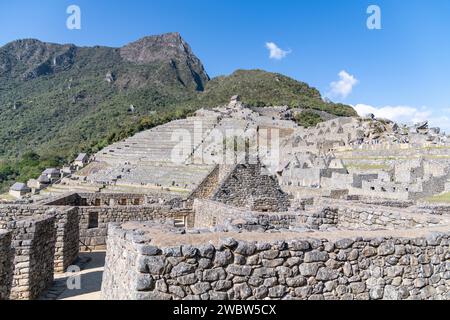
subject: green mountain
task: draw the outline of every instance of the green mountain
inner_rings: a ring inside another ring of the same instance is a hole
[[[63,45],[46,43],[31,39],[14,41],[0,48],[0,188],[15,180],[24,181],[38,174],[44,166],[57,165],[72,158],[79,152],[94,152],[111,143],[143,130],[177,118],[185,117],[200,107],[213,107],[227,102],[232,95],[239,94],[244,102],[254,106],[284,105],[322,111],[338,116],[357,115],[351,107],[322,101],[319,91],[305,84],[281,75],[258,70],[239,70],[229,76],[223,76],[210,80],[201,62],[178,33],[170,33],[165,35],[146,37],[121,48],[97,47],[79,47],[69,44]]]
[[[274,106],[282,106],[286,105],[295,108],[309,109],[326,112],[338,116],[358,116],[352,107],[346,105],[327,102],[323,100],[319,91],[305,83],[297,81],[293,79],[277,73],[271,73],[261,70],[238,70],[229,76],[223,76],[217,77],[208,82],[203,92],[199,93],[197,97],[201,104],[212,106],[222,104],[228,101],[231,96],[236,94],[240,95],[242,101],[248,105],[257,107]]]
[[[62,156],[70,156],[79,149],[87,148],[92,143],[120,128],[136,121],[136,117],[147,114],[151,111],[162,112],[168,105],[190,99],[198,90],[202,90],[205,84],[209,79],[199,59],[195,57],[190,48],[177,33],[145,38],[119,49],[102,47],[80,48],[70,45],[47,44],[36,40],[20,40],[0,48],[0,142],[0,157],[17,157],[26,150],[34,150],[45,153],[57,150]],[[131,105],[135,106],[136,112],[132,114],[128,111]]]

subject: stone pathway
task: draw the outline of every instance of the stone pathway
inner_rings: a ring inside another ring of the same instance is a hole
[[[101,300],[101,286],[105,260],[105,251],[94,251],[92,252],[80,253],[79,258],[75,264],[80,267],[81,287],[80,289],[68,289],[67,284],[67,280],[74,275],[70,273],[56,274],[53,286],[43,295],[42,300]]]

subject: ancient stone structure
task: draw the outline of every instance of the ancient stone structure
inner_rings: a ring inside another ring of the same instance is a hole
[[[195,222],[194,227],[199,229],[219,226],[222,228],[228,226],[239,225],[241,229],[250,230],[260,229],[262,230],[286,228],[288,229],[290,225],[295,225],[299,218],[299,214],[294,212],[272,212],[268,213],[230,206],[217,201],[195,199],[193,209],[195,213]]]
[[[33,299],[38,298],[40,294],[52,284],[54,271],[54,257],[56,237],[55,220],[55,216],[44,216],[34,219],[15,221],[10,223],[9,228],[13,231],[12,246],[14,252],[12,284],[9,297],[11,299]]]
[[[4,300],[9,298],[11,289],[12,279],[13,264],[12,260],[13,256],[13,251],[11,247],[12,235],[11,231],[0,230],[0,300]]]
[[[450,238],[448,233],[424,233],[417,237],[377,237],[363,235],[350,238],[336,234],[329,234],[330,240],[317,237],[303,238],[296,233],[279,234],[270,241],[257,234],[235,234],[236,239],[227,237],[214,244],[208,243],[207,239],[218,239],[208,234],[195,236],[175,235],[171,238],[160,239],[162,231],[141,225],[110,226],[108,242],[108,252],[102,289],[104,299],[135,299],[140,300],[157,299],[216,300],[239,299],[245,300],[260,299],[343,299],[348,300],[391,299],[450,299],[449,276],[449,252]],[[249,242],[249,238],[258,240]]]
[[[323,118],[330,119],[310,128],[299,127],[292,119],[295,111],[288,107],[248,108],[236,96],[228,105],[197,111],[195,115],[148,130],[105,148],[81,164],[76,172],[71,168],[62,178],[54,176],[52,184],[35,180],[35,196],[25,195],[22,200],[0,204],[0,299],[35,299],[52,284],[53,272],[64,272],[77,258],[80,250],[95,249],[107,251],[102,293],[104,299],[251,299],[450,299],[450,205],[444,201],[450,197],[450,146],[444,134],[423,124],[410,128],[377,118]]]
[[[214,200],[238,207],[246,208],[257,211],[286,211],[289,206],[288,196],[281,189],[276,178],[265,174],[261,172],[261,165],[257,164],[240,164],[227,176],[212,197]]]
[[[40,216],[51,215],[55,216],[55,225],[57,236],[55,240],[54,267],[55,271],[62,272],[77,258],[79,250],[79,217],[77,209],[72,207],[67,208],[55,207],[52,208],[40,206],[16,205],[8,205],[6,206],[0,206],[0,229],[10,229],[15,221],[39,219]]]

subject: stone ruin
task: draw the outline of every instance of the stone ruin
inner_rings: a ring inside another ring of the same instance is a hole
[[[102,286],[102,299],[243,300],[267,299],[388,300],[446,300],[450,299],[450,205],[427,200],[450,193],[449,147],[443,133],[422,124],[414,130],[383,119],[369,118],[334,118],[307,130],[292,122],[288,107],[248,108],[236,96],[228,105],[209,110],[199,110],[193,117],[168,123],[109,146],[94,155],[88,165],[26,201],[0,205],[0,299],[38,299],[52,285],[54,273],[62,273],[77,260],[80,252],[88,249],[107,250]],[[273,163],[274,151],[260,147],[276,136],[279,140],[279,161]],[[190,139],[172,139],[181,129]],[[173,161],[174,150],[184,150],[178,161]],[[223,163],[219,161],[223,154],[233,161]],[[236,132],[231,142],[225,132]],[[252,147],[256,135],[259,145]],[[259,134],[265,131],[269,134],[262,138]],[[233,149],[222,149],[230,143]]]

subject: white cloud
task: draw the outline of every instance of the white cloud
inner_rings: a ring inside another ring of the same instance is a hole
[[[352,91],[354,86],[358,84],[359,81],[352,75],[347,72],[348,71],[343,70],[338,74],[339,76],[339,80],[330,84],[330,91],[328,94],[329,96],[337,98],[341,98],[345,99]]]
[[[389,106],[379,107],[379,108],[364,104],[358,104],[353,107],[361,117],[371,113],[380,118],[386,118],[396,122],[410,125],[424,121],[429,121],[430,126],[435,127],[439,127],[445,131],[450,132],[450,109],[443,109],[442,115],[435,115],[433,111],[426,107],[418,108],[407,106]]]
[[[289,54],[292,52],[290,50],[288,51],[283,50],[276,45],[275,43],[271,42],[267,42],[266,44],[266,48],[269,50],[270,54],[269,58],[271,59],[280,60],[284,58]]]

